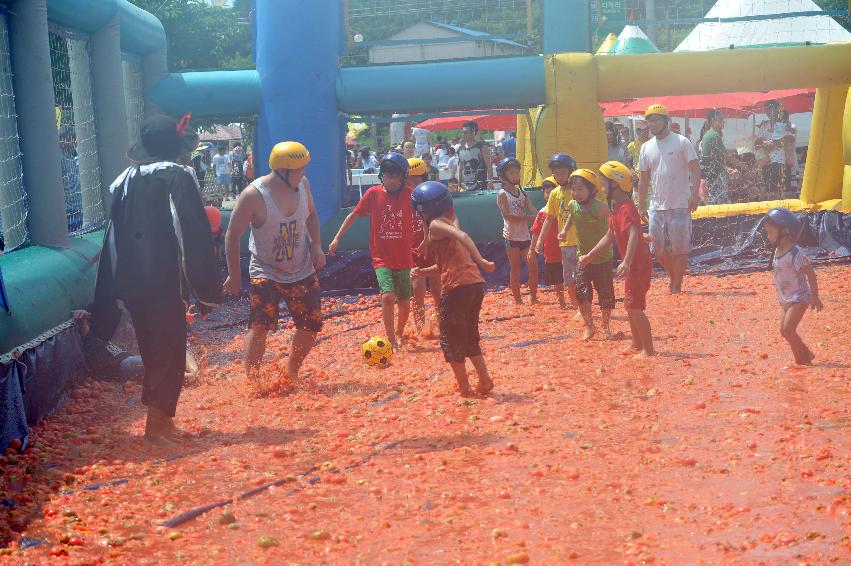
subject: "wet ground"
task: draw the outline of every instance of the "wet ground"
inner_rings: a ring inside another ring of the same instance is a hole
[[[846,564],[851,562],[851,269],[847,266],[817,270],[826,311],[806,314],[800,331],[817,356],[814,368],[790,367],[791,352],[778,333],[779,310],[770,273],[688,278],[688,294],[670,297],[661,278],[653,281],[648,311],[660,356],[640,362],[621,354],[629,339],[583,343],[574,311],[560,311],[548,291],[541,306],[514,307],[507,292],[489,293],[481,316],[485,353],[497,387],[488,399],[460,399],[434,339],[407,344],[385,371],[365,367],[359,359],[359,344],[381,330],[379,310],[372,297],[327,301],[327,326],[306,364],[310,381],[285,394],[286,323],[271,339],[264,377],[271,393],[257,398],[241,377],[240,362],[247,304],[232,302],[201,325],[191,340],[205,372],[183,392],[176,422],[193,436],[174,452],[158,452],[142,443],[143,412],[137,383],[91,382],[74,391],[68,403],[34,430],[34,448],[23,455],[4,456],[0,494],[6,514],[0,533],[8,542],[0,563],[225,564],[633,564]],[[615,332],[629,332],[620,303],[613,322]]]

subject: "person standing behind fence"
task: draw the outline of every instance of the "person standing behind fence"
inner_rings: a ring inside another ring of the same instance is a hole
[[[670,119],[666,108],[658,103],[646,108],[645,115],[653,137],[641,147],[639,161],[639,209],[644,217],[648,217],[647,198],[648,189],[652,181],[653,195],[649,202],[649,232],[652,239],[652,249],[657,258],[670,276],[669,290],[673,293],[680,293],[691,247],[691,211],[696,209],[699,201],[700,169],[694,148],[688,139],[670,130]]]
[[[77,158],[75,129],[71,126],[63,126],[60,130],[59,135],[61,171],[65,198],[65,207],[68,231],[73,232],[83,227],[83,214],[79,166]]]
[[[765,103],[764,108],[768,118],[758,126],[755,144],[756,148],[765,150],[768,154],[767,158],[768,162],[762,167],[763,179],[768,198],[784,198],[784,187],[788,190],[785,181],[786,154],[784,147],[785,139],[790,136],[794,139],[793,134],[789,131],[788,124],[781,119],[781,108],[778,100],[772,100]]]
[[[232,193],[235,197],[239,195],[243,188],[245,183],[244,178],[243,166],[245,158],[244,151],[240,143],[237,142],[230,154],[231,162],[231,185]]]
[[[747,166],[744,163],[729,155],[723,141],[724,118],[720,110],[714,109],[707,114],[706,121],[701,131],[700,152],[700,166],[702,175],[706,182],[707,188],[707,204],[727,204],[731,202],[729,190],[729,178],[727,170],[728,165],[743,169]]]
[[[217,155],[213,156],[212,163],[216,179],[216,185],[221,193],[222,197],[228,194],[231,183],[231,161],[226,152],[227,148],[224,146],[218,146]]]
[[[463,124],[462,132],[463,140],[458,151],[458,178],[464,190],[470,191],[486,189],[492,181],[490,173],[491,168],[491,155],[485,143],[477,139],[479,127],[476,121],[470,121]]]

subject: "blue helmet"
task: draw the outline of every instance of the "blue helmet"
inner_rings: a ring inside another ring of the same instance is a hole
[[[568,167],[572,171],[577,170],[577,164],[574,158],[565,153],[560,152],[553,155],[548,161],[548,165],[551,171],[554,165],[560,165]]]
[[[522,168],[520,161],[514,158],[510,157],[506,157],[499,161],[496,167],[497,176],[502,178],[505,170],[510,167],[515,166],[519,168]]]
[[[787,230],[793,240],[797,241],[803,228],[803,224],[797,216],[787,208],[780,207],[769,210],[765,217],[782,228]]]
[[[407,179],[409,171],[409,164],[407,160],[403,155],[396,152],[388,152],[381,157],[379,163],[379,176],[386,172],[397,171],[402,173],[403,177],[403,184]]]
[[[430,217],[437,217],[449,210],[452,205],[452,198],[447,186],[440,182],[434,181],[427,181],[418,185],[414,189],[411,195],[411,199],[412,205],[416,211]]]

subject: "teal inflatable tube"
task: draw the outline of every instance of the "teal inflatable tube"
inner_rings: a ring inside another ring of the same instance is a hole
[[[121,30],[121,47],[124,51],[145,55],[166,47],[166,38],[164,29],[161,23],[156,17],[125,0],[47,0],[47,14],[50,21],[70,28],[88,33],[93,33],[102,27],[117,14],[120,16]]]
[[[11,315],[0,312],[0,354],[5,353],[27,342],[42,333],[70,319],[72,310],[84,307],[92,301],[98,257],[103,239],[103,230],[82,237],[71,238],[69,248],[51,248],[39,246],[30,246],[0,257],[0,262],[10,305]]]
[[[503,221],[496,200],[497,191],[482,191],[470,193],[453,194],[453,206],[462,228],[475,242],[501,241]],[[339,250],[344,251],[349,250],[368,249],[370,226],[369,217],[360,217],[341,240]],[[346,216],[351,212],[352,208],[346,208],[340,210],[322,226],[321,235],[323,246],[327,248]],[[534,206],[539,209],[544,206],[543,192],[539,189],[526,190]]]
[[[542,57],[530,56],[402,65],[344,68],[340,70],[336,80],[337,103],[342,111],[354,114],[378,112],[409,112],[455,108],[469,108],[471,104],[483,108],[527,108],[545,103],[544,61]],[[261,103],[261,80],[256,70],[174,73],[164,76],[149,93],[149,97],[173,116],[191,112],[196,116],[254,114],[259,112]],[[444,85],[463,83],[471,86],[464,89],[444,88]],[[512,77],[508,84],[505,77]]]
[[[261,101],[261,89],[259,76],[256,70],[241,70],[237,71],[220,71],[173,73],[165,75],[147,95],[157,104],[172,115],[181,115],[191,111],[194,116],[230,116],[255,114],[259,112]]]

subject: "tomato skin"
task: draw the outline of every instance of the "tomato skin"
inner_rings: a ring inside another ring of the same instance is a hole
[[[9,443],[7,448],[15,450],[15,451],[19,451],[22,447],[22,443],[20,439],[12,439]]]

